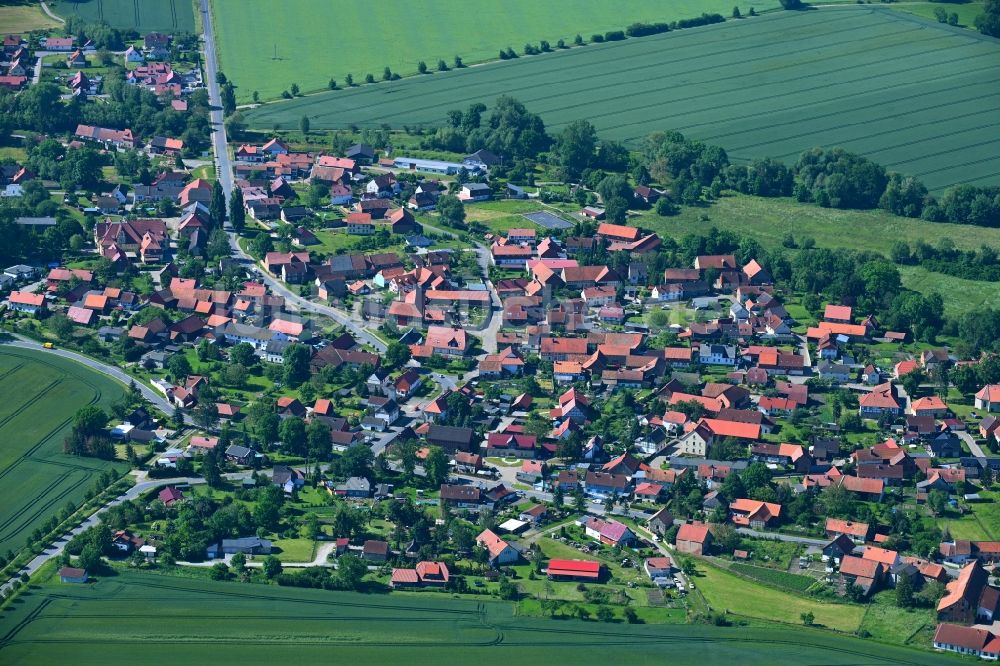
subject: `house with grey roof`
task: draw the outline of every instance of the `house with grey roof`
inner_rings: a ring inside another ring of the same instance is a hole
[[[363,477],[351,477],[335,487],[335,494],[350,498],[367,498],[371,496],[371,484],[369,480]]]

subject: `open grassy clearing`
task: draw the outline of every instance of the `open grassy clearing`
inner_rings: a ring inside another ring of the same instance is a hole
[[[866,610],[860,628],[866,631],[876,640],[887,642],[906,644],[925,627],[935,628],[937,624],[936,612],[930,608],[901,609],[895,605],[895,591],[887,590],[874,595]]]
[[[938,24],[907,14],[865,6],[843,6],[805,12],[781,12],[724,24],[605,44],[397,81],[322,93],[257,108],[247,114],[250,127],[297,127],[303,114],[310,117],[313,128],[442,125],[447,111],[474,102],[492,103],[502,92],[516,97],[556,131],[572,120],[588,118],[602,136],[622,140],[633,146],[652,131],[676,128],[697,139],[723,146],[737,160],[768,156],[792,162],[807,148],[840,146],[861,152],[893,170],[918,176],[936,192],[956,183],[993,183],[1000,179],[1000,68],[995,67],[1000,43],[967,30]]]
[[[451,67],[456,54],[468,65],[498,58],[498,50],[510,47],[521,53],[526,42],[549,41],[554,49],[559,38],[571,45],[577,33],[589,41],[591,34],[621,29],[636,21],[667,21],[695,17],[709,11],[729,16],[735,3],[745,14],[751,5],[723,0],[672,0],[668,4],[652,0],[632,0],[626,3],[610,3],[599,0],[551,0],[541,3],[530,0],[508,0],[502,3],[478,3],[473,7],[455,0],[426,0],[416,3],[399,0],[383,0],[375,13],[365,3],[336,3],[335,7],[323,0],[287,0],[281,3],[256,3],[252,12],[247,10],[246,0],[212,0],[213,21],[222,69],[236,82],[238,98],[247,102],[256,88],[264,99],[277,97],[295,81],[304,91],[326,89],[330,77],[341,83],[349,72],[360,83],[369,72],[379,78],[385,66],[404,76],[416,73],[421,60],[433,71],[441,58]],[[778,7],[778,0],[763,0],[753,5],[758,11]],[[261,35],[260,39],[247,39],[247,35]]]
[[[694,578],[696,585],[714,610],[724,610],[748,617],[794,624],[801,624],[800,614],[811,611],[815,616],[815,624],[839,631],[850,632],[857,630],[865,610],[858,605],[834,604],[813,600],[784,592],[749,581],[719,569],[702,560],[698,562],[698,575]]]
[[[974,21],[977,15],[983,12],[983,2],[978,0],[971,2],[942,3],[922,2],[909,2],[887,5],[892,9],[912,14],[926,18],[936,20],[934,10],[939,7],[943,9],[949,14],[954,13],[958,14],[959,26],[974,29]]]
[[[134,648],[150,663],[189,660],[193,663],[279,660],[283,663],[301,660],[316,662],[336,654],[337,662],[433,664],[502,658],[520,664],[582,663],[606,665],[608,646],[614,646],[616,662],[661,665],[668,653],[670,664],[704,664],[707,654],[715,664],[734,661],[750,666],[779,663],[868,664],[960,664],[954,657],[874,643],[798,627],[723,628],[704,626],[634,625],[514,617],[512,604],[433,593],[373,595],[226,583],[145,573],[124,572],[88,585],[69,585],[49,580],[0,614],[0,658],[5,664],[52,663],[67,659],[79,664],[106,663],[108,649]]]
[[[81,406],[93,404],[106,408],[124,394],[124,387],[71,361],[40,352],[0,347],[0,489],[0,542],[5,550],[22,547],[30,532],[71,501],[77,504],[93,484],[93,479],[112,465],[102,460],[69,456],[62,453],[63,439],[71,428],[72,417]]]
[[[45,30],[62,25],[44,14],[39,3],[26,3],[11,3],[7,6],[0,6],[0,29],[5,33],[23,33],[35,30]]]
[[[194,6],[192,0],[57,0],[48,3],[53,12],[64,18],[78,16],[89,22],[103,21],[114,27],[124,29],[135,29],[141,33],[150,31],[195,32]]]
[[[1000,538],[1000,492],[994,491],[978,491],[983,501],[969,504],[972,513],[960,516],[957,512],[948,514],[938,519],[938,524],[942,527],[947,527],[952,537],[959,539],[982,540],[995,540]]]

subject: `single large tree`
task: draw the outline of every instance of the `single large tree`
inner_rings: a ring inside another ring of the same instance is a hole
[[[109,419],[108,415],[100,408],[95,406],[87,406],[78,410],[74,417],[74,423],[73,427],[74,431],[85,437],[96,435],[103,431],[107,424]]]
[[[456,197],[452,195],[442,195],[437,202],[437,209],[443,221],[448,224],[456,226],[464,224],[465,218],[465,208],[461,201]]]
[[[309,379],[310,372],[309,363],[311,356],[309,347],[297,343],[289,346],[283,353],[284,378],[287,385],[291,387],[297,387]]]
[[[593,164],[597,142],[597,133],[593,125],[588,120],[577,120],[566,126],[556,139],[556,145],[561,165],[568,178],[575,179],[579,176],[581,171]]]

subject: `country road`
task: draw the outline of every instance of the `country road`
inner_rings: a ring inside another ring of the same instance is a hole
[[[209,102],[211,107],[210,118],[212,126],[212,142],[215,153],[219,181],[222,186],[227,202],[233,192],[233,183],[232,170],[227,148],[227,139],[225,130],[220,88],[217,78],[219,69],[214,40],[214,34],[208,0],[200,0],[205,50],[206,78],[209,92]]]
[[[130,488],[123,494],[109,501],[80,523],[55,540],[50,546],[32,560],[16,574],[18,578],[23,572],[33,576],[47,561],[60,556],[71,539],[82,532],[99,524],[100,515],[109,508],[120,504],[126,501],[135,500],[144,493],[154,489],[170,485],[181,484],[200,484],[206,481],[200,477],[179,477],[177,478],[163,479],[140,482]],[[0,586],[0,592],[6,592],[16,578],[12,578]]]
[[[46,349],[39,343],[17,334],[12,334],[17,339],[0,341],[0,343],[11,347],[28,349],[67,358],[82,364],[100,373],[108,376],[128,386],[133,381],[144,398],[167,415],[172,415],[175,411],[173,406],[163,396],[116,367],[75,352],[58,348]]]

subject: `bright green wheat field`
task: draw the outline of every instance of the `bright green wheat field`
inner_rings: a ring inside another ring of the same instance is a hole
[[[92,584],[60,584],[57,578],[24,596],[0,615],[0,663],[12,665],[45,663],[106,664],[109,654],[129,654],[145,663],[230,664],[234,663],[439,664],[482,663],[543,664],[677,664],[738,663],[748,666],[779,664],[953,664],[958,660],[935,653],[888,646],[799,627],[735,629],[690,625],[633,625],[515,617],[511,603],[456,599],[442,593],[371,595],[167,577],[151,573],[124,572]]]
[[[447,111],[477,101],[489,104],[503,92],[519,99],[555,132],[573,119],[590,119],[602,136],[635,145],[653,130],[677,129],[693,137],[723,146],[735,160],[769,156],[793,162],[804,149],[841,146],[867,155],[892,170],[920,177],[935,192],[957,183],[993,184],[1000,176],[1000,41],[898,12],[868,7],[847,6],[802,12],[777,12],[764,16],[556,53],[313,95],[260,107],[246,114],[252,128],[297,127],[303,114],[309,116],[313,129],[358,126],[441,126]]]
[[[705,12],[716,12],[729,17],[735,4],[745,13],[752,4],[758,11],[778,7],[778,0],[749,3],[730,0],[625,0],[617,3],[604,0],[511,0],[469,3],[456,0],[385,0],[375,3],[317,0],[285,0],[276,3],[259,0],[212,0],[213,22],[222,70],[238,85],[237,96],[248,102],[254,89],[265,99],[277,97],[294,82],[304,91],[326,89],[330,77],[342,84],[348,72],[360,83],[369,72],[379,79],[386,65],[403,76],[416,73],[421,60],[434,70],[439,58],[451,65],[456,54],[468,65],[497,58],[499,49],[509,47],[521,54],[525,44],[548,40],[554,48],[560,38],[570,44],[577,33],[589,41],[591,34],[622,29],[636,21],[667,21],[696,17]]]
[[[191,0],[59,0],[55,2],[49,1],[48,6],[58,15],[64,18],[77,16],[89,22],[105,22],[114,27],[124,29],[134,29],[142,33],[153,31],[174,32],[195,32],[194,6]]]
[[[67,455],[62,452],[63,439],[70,429],[73,416],[80,407],[93,403],[106,409],[124,394],[124,386],[69,360],[46,353],[0,346],[0,550],[16,549],[23,545],[31,531],[61,509],[70,501],[78,504],[87,490],[91,489],[97,476],[112,465],[104,461]]]

